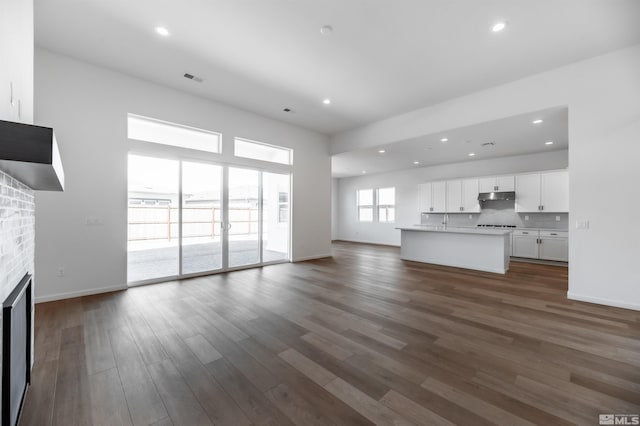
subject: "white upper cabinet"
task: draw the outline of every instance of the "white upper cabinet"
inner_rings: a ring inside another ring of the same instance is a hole
[[[479,180],[475,178],[472,179],[456,180],[446,182],[446,211],[450,213],[461,212],[480,212],[480,206],[478,200],[479,184]]]
[[[515,191],[515,177],[513,176],[500,176],[496,178],[496,183],[497,189],[495,190],[502,192],[510,192]]]
[[[440,213],[446,212],[446,184],[443,180],[439,182],[432,182],[432,200],[433,212]]]
[[[466,179],[462,181],[462,208],[463,212],[480,212],[480,205],[478,200],[479,188],[479,179]]]
[[[33,0],[1,0],[0,5],[0,56],[2,62],[0,66],[0,120],[16,121],[31,124],[33,122],[34,76],[34,11]]]
[[[420,213],[427,213],[432,211],[432,183],[419,184],[420,198]]]
[[[496,192],[510,192],[515,190],[515,180],[514,176],[500,176],[496,177],[485,177],[479,179],[479,193]]]
[[[540,174],[527,174],[525,175],[520,175],[516,177],[516,195],[515,210],[518,212],[539,212],[540,200]]]
[[[560,171],[541,174],[541,210],[545,212],[569,212],[569,179],[568,172],[564,171]]]
[[[442,213],[446,211],[446,187],[445,182],[433,182],[420,185],[420,213]]]
[[[462,209],[462,180],[454,180],[452,181],[446,181],[446,212],[460,212]]]
[[[569,212],[569,196],[568,171],[558,171],[552,172],[521,175],[516,177],[516,212]]]

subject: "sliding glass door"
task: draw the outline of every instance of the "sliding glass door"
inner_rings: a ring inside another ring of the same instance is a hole
[[[223,265],[222,240],[222,167],[217,165],[189,162],[184,161],[182,165],[182,208],[181,213],[182,233],[182,274],[192,274],[222,269]]]
[[[128,204],[128,264],[127,281],[132,282],[178,275],[179,269],[178,201],[179,197],[179,161],[134,155],[130,155],[128,167],[129,179]]]
[[[228,264],[230,268],[256,264],[260,263],[260,252],[259,239],[260,235],[259,222],[260,209],[259,204],[260,173],[256,170],[230,167],[228,171],[228,218],[227,222],[229,258]]]
[[[269,262],[280,261],[289,259],[290,226],[290,190],[291,182],[290,175],[286,174],[282,174],[262,172],[262,189],[262,261],[266,263]]]
[[[290,234],[290,175],[216,164],[166,159],[130,154],[129,159],[128,231],[128,283],[142,283],[198,275],[289,260]]]

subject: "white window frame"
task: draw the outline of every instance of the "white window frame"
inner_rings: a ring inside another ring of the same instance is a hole
[[[222,134],[211,130],[203,129],[181,124],[135,114],[127,113],[127,136],[129,140],[142,142],[152,144],[155,146],[169,147],[172,149],[186,150],[192,152],[205,153],[219,156],[222,152]],[[173,143],[166,140],[153,140],[153,138],[135,137],[136,135],[132,135],[131,124],[131,120],[136,120],[151,124],[155,124],[178,130],[185,130],[203,135],[211,136],[216,138],[215,146],[213,146],[209,149],[201,147],[187,146]]]
[[[286,147],[262,142],[250,139],[238,137],[234,137],[234,156],[240,158],[244,158],[268,163],[289,166],[293,166],[293,149]],[[268,160],[261,158],[254,157],[241,155],[238,155],[236,145],[238,142],[252,144],[287,152],[288,154],[288,161],[284,162]]]
[[[357,221],[361,223],[372,223],[376,221],[375,213],[375,209],[376,199],[375,201],[376,194],[376,190],[373,188],[363,188],[365,189],[360,189],[356,191],[357,216]],[[360,204],[360,191],[371,191],[371,200],[372,204]],[[362,220],[360,213],[361,209],[371,209],[371,220]]]
[[[395,211],[396,207],[395,196],[395,187],[387,187],[383,188],[376,188],[376,202],[377,206],[376,210],[377,216],[377,221],[380,223],[395,223]],[[387,190],[389,189],[393,190],[394,200],[394,204],[378,204],[379,200],[380,200],[379,193],[382,190]],[[388,220],[389,214],[389,209],[394,209],[394,220]],[[380,210],[385,208],[385,219],[381,221]]]

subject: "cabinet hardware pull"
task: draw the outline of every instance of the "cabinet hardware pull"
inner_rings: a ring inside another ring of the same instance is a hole
[[[555,236],[558,234],[556,233],[552,233],[549,235]]]

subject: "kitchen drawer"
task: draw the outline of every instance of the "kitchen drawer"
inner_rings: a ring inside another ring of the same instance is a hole
[[[529,236],[538,237],[539,235],[539,231],[535,229],[528,230],[524,230],[520,229],[521,230],[514,230],[513,233],[514,236]]]
[[[540,237],[561,238],[568,238],[568,232],[566,231],[540,231]]]

